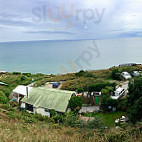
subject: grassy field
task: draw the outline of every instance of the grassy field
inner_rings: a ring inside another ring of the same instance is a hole
[[[126,116],[128,115],[124,112],[116,112],[112,113],[100,113],[94,114],[92,113],[88,114],[84,114],[84,116],[91,117],[101,117],[104,122],[105,126],[110,127],[114,127],[115,125],[114,121],[124,115],[125,116]]]

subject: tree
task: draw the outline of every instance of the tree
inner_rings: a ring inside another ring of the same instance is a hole
[[[114,88],[110,86],[106,86],[105,88],[101,90],[101,93],[104,94],[111,94],[114,90]]]
[[[130,120],[132,123],[136,123],[136,122],[141,120],[142,118],[142,78],[135,78],[135,79],[130,81],[129,84],[129,96],[128,100],[129,106],[129,115],[128,115]]]
[[[113,106],[114,107],[116,107],[117,109],[118,104],[118,100],[113,100],[115,99],[110,98],[110,95],[104,94],[102,94],[101,103],[101,107],[103,111],[112,111]],[[110,106],[111,108],[109,108]]]
[[[8,103],[8,99],[5,94],[4,92],[0,91],[0,103],[4,104]]]
[[[141,121],[142,119],[142,97],[140,97],[134,104],[131,108],[129,112],[129,116],[128,114],[130,120],[132,123],[136,123],[137,121]]]
[[[86,73],[84,70],[81,70],[75,74],[77,77],[81,77],[82,76]]]
[[[141,96],[142,98],[142,78],[135,78],[135,79],[130,81],[129,84],[129,97],[128,102],[129,100],[129,105],[132,105],[130,106],[134,105],[135,101],[139,99]]]
[[[81,97],[73,96],[72,96],[69,102],[69,106],[68,106],[72,111],[77,112],[79,111],[82,106],[82,98]]]
[[[121,80],[121,77],[119,69],[114,69],[111,74],[111,78],[115,80]]]

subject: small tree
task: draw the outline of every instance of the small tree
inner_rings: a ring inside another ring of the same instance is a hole
[[[114,69],[111,74],[111,78],[115,80],[121,80],[121,77],[119,69]]]
[[[73,96],[72,96],[69,102],[69,106],[68,106],[72,111],[77,112],[79,111],[82,106],[82,98],[81,97]]]
[[[110,99],[110,95],[104,94],[102,94],[101,103],[101,107],[103,111],[112,111],[113,106],[114,107],[117,107],[118,105],[118,101],[111,98]],[[109,107],[109,106],[111,106],[110,110]]]
[[[77,91],[77,93],[83,93],[85,91],[81,88],[78,88]]]
[[[82,76],[86,73],[84,70],[81,70],[75,74],[77,77],[81,77]]]

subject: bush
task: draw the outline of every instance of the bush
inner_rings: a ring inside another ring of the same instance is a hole
[[[12,112],[8,112],[7,114],[11,117],[9,118],[15,119],[16,117],[14,113]]]
[[[50,112],[50,117],[54,117],[56,115],[56,111],[53,109],[51,109]]]
[[[79,88],[78,90],[77,88],[77,93],[83,93],[85,91],[81,88]]]
[[[0,89],[3,93],[4,91],[4,94],[7,96],[5,97],[9,97],[10,93],[11,93],[11,89],[7,87],[3,86],[1,86]]]
[[[81,76],[85,75],[86,72],[83,70],[80,71],[74,74],[78,77],[82,77]]]
[[[137,100],[131,108],[130,107],[129,115],[128,115],[130,120],[132,123],[136,123],[137,121],[141,121],[142,119],[142,96],[141,98]]]
[[[115,83],[111,83],[107,82],[109,83],[103,83],[93,84],[88,87],[88,92],[92,92],[96,91],[99,92],[107,86],[112,86],[113,88],[117,85]]]
[[[82,98],[80,97],[74,96],[73,95],[69,101],[69,106],[68,106],[71,110],[75,112],[79,112],[79,111],[82,106]]]
[[[114,69],[111,74],[111,78],[115,80],[121,80],[121,71],[120,73],[119,69]]]
[[[21,72],[13,72],[13,75],[21,75]]]
[[[118,105],[118,110],[121,111],[126,112],[128,109],[128,98],[124,98],[126,99],[120,99]]]
[[[74,114],[74,113],[70,111],[70,112],[65,113],[64,118],[64,124],[67,125],[72,126],[70,127],[75,127],[76,126],[76,122],[78,118],[78,116]]]
[[[141,96],[142,98],[142,90],[141,92],[142,88],[142,78],[140,77],[141,78],[136,78],[133,80],[129,81],[129,100],[128,98],[130,106],[134,104],[136,100],[138,100]]]
[[[31,73],[23,73],[23,75],[28,76],[26,77],[31,77]]]
[[[9,103],[8,102],[8,99],[5,94],[4,92],[0,91],[0,103],[5,104]]]
[[[112,111],[112,108],[115,107],[117,108],[118,106],[118,100],[113,100],[115,99],[110,98],[110,95],[103,94],[101,100],[101,107],[103,111],[107,112],[108,111]],[[109,105],[111,107],[109,110]]]
[[[107,141],[110,142],[121,142],[126,141],[127,137],[126,133],[122,133],[116,134],[117,133],[113,133],[107,136]]]
[[[93,121],[89,121],[87,122],[88,124],[88,128],[91,129],[103,129],[104,127],[104,123],[100,117],[95,117]]]
[[[1,107],[4,109],[6,109],[8,111],[15,111],[12,107],[7,104],[3,104]]]
[[[26,77],[25,76],[21,76],[20,79],[22,81],[26,80]]]

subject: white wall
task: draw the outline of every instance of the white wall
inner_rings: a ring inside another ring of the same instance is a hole
[[[35,111],[34,112],[38,114],[42,114],[41,115],[50,117],[50,112],[46,112],[44,108],[35,108]]]
[[[22,102],[21,104],[21,108],[24,108],[24,110],[26,106],[25,103]]]

